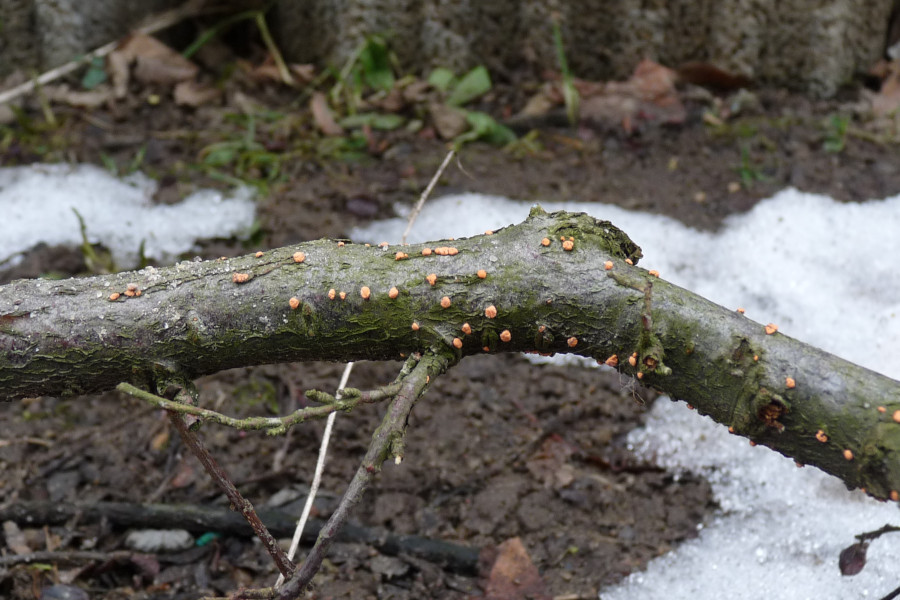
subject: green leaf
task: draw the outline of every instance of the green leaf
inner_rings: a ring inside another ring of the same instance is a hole
[[[483,66],[478,66],[467,73],[456,85],[453,89],[446,103],[452,106],[461,106],[479,97],[491,89],[492,85],[487,69]]]
[[[446,68],[440,67],[433,70],[429,75],[427,82],[433,87],[444,93],[457,82],[454,73]]]
[[[379,37],[372,37],[367,42],[360,53],[359,62],[362,68],[362,74],[364,82],[373,89],[388,91],[394,86],[394,78],[387,46]]]
[[[95,89],[96,87],[107,80],[107,75],[104,68],[104,59],[101,57],[94,57],[91,61],[89,66],[82,79],[81,84],[84,89],[91,90]]]
[[[499,123],[492,117],[485,113],[474,111],[469,111],[466,115],[466,120],[473,127],[469,131],[457,137],[454,141],[458,146],[468,142],[478,140],[482,140],[492,144],[503,145],[517,140],[515,133],[505,126]]]

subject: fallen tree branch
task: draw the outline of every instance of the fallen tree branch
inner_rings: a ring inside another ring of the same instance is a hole
[[[641,250],[611,224],[570,213],[547,214],[536,208],[525,223],[465,240],[380,248],[322,240],[250,256],[82,279],[17,281],[0,288],[0,398],[88,393],[111,388],[124,381],[152,391],[227,368],[265,363],[313,360],[393,359],[416,352],[458,358],[484,352],[512,351],[567,352],[592,357],[692,405],[740,435],[837,476],[851,488],[863,487],[876,498],[898,498],[900,475],[900,383],[792,339],[657,278],[635,265]]]
[[[78,515],[82,524],[105,519],[115,526],[169,529],[183,529],[198,535],[211,532],[237,536],[254,536],[251,526],[239,515],[230,509],[210,506],[175,504],[138,504],[114,502],[101,502],[89,504],[70,504],[46,502],[18,502],[6,507],[0,507],[0,521],[11,520],[23,526],[63,525]],[[400,535],[384,530],[364,527],[354,523],[347,523],[338,537],[338,541],[369,544],[383,554],[394,556],[406,554],[443,566],[447,570],[471,575],[477,572],[479,549],[441,540],[414,535]],[[289,537],[294,531],[297,518],[278,509],[260,508],[257,514],[275,537]],[[312,518],[301,540],[306,544],[313,544],[318,532],[325,524],[324,520]]]

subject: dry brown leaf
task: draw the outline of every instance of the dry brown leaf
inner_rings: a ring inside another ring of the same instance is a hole
[[[431,85],[426,81],[420,80],[415,80],[403,89],[403,99],[410,103],[415,103],[422,102],[428,98],[428,93],[431,89]]]
[[[130,77],[130,59],[126,54],[114,50],[107,58],[106,68],[112,82],[115,96],[118,100],[124,98],[127,94]]]
[[[315,66],[312,64],[289,64],[288,68],[292,75],[297,79],[299,83],[304,84],[309,83],[315,79],[316,75]]]
[[[581,119],[594,124],[609,126],[622,126],[629,130],[637,120],[654,121],[665,123],[683,123],[686,117],[686,111],[675,86],[678,77],[676,72],[650,60],[643,60],[636,68],[631,78],[624,82],[611,82],[606,84],[599,93],[582,99],[581,108]]]
[[[96,108],[103,105],[109,101],[113,100],[113,90],[107,85],[101,85],[93,90],[87,91],[74,90],[70,89],[68,85],[62,84],[63,85],[44,86],[44,92],[47,98],[52,101],[67,104],[71,106],[82,108]]]
[[[557,489],[569,485],[575,478],[575,468],[568,462],[573,452],[571,446],[558,436],[554,435],[544,440],[539,450],[526,461],[526,467],[533,476],[542,482],[545,487]]]
[[[172,84],[194,78],[199,70],[195,64],[155,38],[144,34],[137,33],[128,37],[111,55],[118,54],[116,61],[124,61],[125,65],[135,62],[134,77],[143,83],[162,84]]]
[[[170,483],[173,488],[178,489],[183,488],[193,483],[196,478],[196,473],[194,468],[186,461],[182,461]]]
[[[882,84],[880,91],[872,97],[872,111],[875,116],[882,117],[887,115],[897,110],[900,106],[900,62],[894,61],[888,67],[888,73]]]
[[[516,537],[508,540],[499,545],[497,549],[498,553],[485,583],[485,600],[520,600],[524,598],[529,598],[535,600],[551,600],[545,584],[529,556],[520,538]]]
[[[194,107],[209,103],[218,98],[221,94],[221,90],[209,84],[201,84],[193,80],[189,80],[178,83],[175,87],[173,95],[176,104]]]
[[[33,550],[28,546],[25,535],[14,521],[5,521],[3,524],[3,534],[6,542],[6,546],[15,554],[29,554]]]
[[[466,118],[465,113],[455,108],[438,103],[433,103],[429,105],[429,111],[432,123],[442,139],[453,139],[467,130],[469,126]]]
[[[327,103],[325,95],[321,92],[315,92],[310,101],[310,106],[316,126],[326,135],[331,136],[338,136],[343,135],[344,131],[336,122]]]

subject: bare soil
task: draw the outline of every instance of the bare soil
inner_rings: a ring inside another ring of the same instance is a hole
[[[705,480],[676,476],[633,458],[622,440],[641,420],[656,396],[613,373],[535,365],[516,355],[468,358],[435,384],[413,413],[403,465],[387,465],[354,518],[363,527],[442,540],[482,551],[519,536],[553,598],[588,598],[693,535],[715,507]],[[477,191],[527,200],[555,199],[600,201],[671,216],[699,229],[716,229],[727,216],[749,210],[757,201],[788,185],[853,202],[900,193],[898,149],[848,136],[839,152],[826,149],[829,118],[848,109],[842,102],[815,102],[776,91],[759,91],[759,109],[715,129],[703,123],[702,106],[690,104],[687,123],[676,126],[645,125],[629,136],[619,130],[541,128],[535,153],[516,153],[477,143],[466,146],[461,155],[465,172],[451,167],[434,192]],[[108,501],[182,503],[221,508],[222,497],[161,414],[122,394],[66,399],[42,398],[0,405],[0,510],[38,500],[62,504]],[[446,145],[424,133],[374,132],[369,148],[355,156],[304,155],[284,162],[259,202],[260,229],[252,241],[205,241],[202,256],[234,255],[321,237],[344,238],[352,226],[393,215],[396,203],[413,203],[446,153]],[[143,528],[74,518],[61,525],[19,522],[27,548],[59,553],[35,565],[0,566],[0,598],[35,598],[52,583],[74,583],[95,598],[190,598],[273,584],[277,573],[258,543],[247,537],[226,535],[194,550],[156,553],[150,561],[86,560],[65,554],[84,549],[108,553],[124,549],[127,530]],[[230,104],[192,110],[165,103],[151,107],[137,95],[114,110],[62,111],[60,158],[101,163],[101,154],[123,166],[144,146],[143,169],[161,178],[160,202],[173,201],[194,187],[219,184],[206,170],[189,168],[205,145],[241,132],[225,115],[237,111]],[[483,595],[483,580],[475,572],[446,569],[406,551],[391,555],[366,542],[339,542],[307,596],[311,598],[464,598]],[[205,426],[201,435],[249,499],[262,506],[274,497],[299,502],[311,477],[322,425],[304,425],[284,439]],[[301,403],[303,389],[335,389],[343,365],[321,363],[281,365],[231,371],[199,381],[203,404],[237,415],[284,413]],[[325,518],[354,472],[384,407],[369,406],[339,417],[316,516]],[[41,247],[2,280],[58,272],[74,275],[85,269],[79,253]],[[363,364],[354,369],[350,385],[365,389],[392,381],[399,364]],[[290,144],[293,131],[260,124],[257,142],[276,150]],[[0,152],[0,164],[19,164],[42,158],[24,141]],[[496,113],[520,100],[513,90],[495,95]],[[259,100],[285,113],[293,111],[288,100],[273,94]],[[7,530],[5,553],[11,554],[12,533]]]

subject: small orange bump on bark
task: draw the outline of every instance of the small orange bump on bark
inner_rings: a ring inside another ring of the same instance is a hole
[[[795,461],[795,464],[797,468],[803,468],[804,466],[805,465],[798,461]]]
[[[659,278],[660,276],[660,274],[658,270],[650,270],[649,273],[652,276]]]
[[[493,235],[494,231],[492,230],[487,230],[483,233],[486,235]]]
[[[460,349],[462,348],[463,344],[462,340],[459,338],[453,338],[452,343],[455,348]]]
[[[388,295],[390,299],[395,299],[399,296],[399,291],[396,287],[392,287],[389,291]]]
[[[421,252],[422,255],[425,256],[429,256],[433,253],[432,252],[431,248],[427,248],[426,246]]]
[[[541,240],[541,245],[546,247],[550,245],[551,243],[550,239],[545,237]]]
[[[733,426],[729,426],[728,429],[729,433],[734,434],[735,432],[735,430]]]
[[[130,289],[129,289],[124,292],[124,294],[128,297],[134,297],[136,292]]]
[[[260,258],[265,254],[261,251],[259,251],[255,253],[255,257],[258,258]]]
[[[694,406],[690,404],[688,404],[686,405],[689,410],[694,410]]]
[[[900,492],[899,494],[897,490],[891,490],[889,495],[891,500],[896,502],[896,501],[900,500]]]
[[[232,282],[239,284],[245,283],[250,280],[250,275],[246,273],[241,273],[235,272],[232,276]]]
[[[820,442],[825,443],[828,441],[828,436],[824,432],[824,431],[820,429],[815,435],[816,439]]]
[[[443,298],[442,296],[440,303],[441,307],[445,309],[450,307],[451,305],[451,301],[449,297],[448,296],[444,296]]]
[[[626,259],[625,260],[626,264],[631,265],[633,265],[634,264],[632,260],[633,259],[628,258]]]
[[[484,313],[487,318],[492,319],[496,317],[498,313],[496,308],[494,305],[490,305],[485,309]]]
[[[759,360],[759,356],[754,354],[753,359],[755,362]]]
[[[342,291],[339,294],[339,296],[341,300],[345,300],[347,296],[346,292]]]
[[[395,255],[395,260],[400,261],[398,260],[403,260],[408,258],[408,254],[398,251]]]
[[[485,279],[487,275],[486,271],[482,269],[479,269],[476,274],[478,278],[483,279]]]
[[[850,461],[853,460],[854,456],[853,452],[849,449],[845,449],[843,452],[843,456],[846,460]]]
[[[633,355],[628,358],[628,361],[629,365],[633,367],[637,365],[637,360],[636,356]]]
[[[336,296],[336,290],[333,288],[329,290],[327,295],[329,299],[334,300]]]
[[[138,289],[139,290],[136,290],[134,294],[136,297],[140,297],[142,294],[142,290]]]
[[[427,275],[425,279],[432,286],[434,286],[436,282],[437,278],[436,274],[432,273],[432,274]]]
[[[608,366],[615,367],[618,365],[618,358],[616,354],[614,354],[607,358],[604,363]]]
[[[608,271],[608,270],[612,270],[614,265],[612,261],[605,261],[604,265],[604,269]]]
[[[565,236],[560,236],[560,241],[564,241],[566,240]]]
[[[503,330],[500,334],[500,340],[504,342],[509,342],[511,339],[511,332],[508,330]]]
[[[120,297],[120,293],[116,292],[111,294],[110,293],[109,300],[111,301],[115,301],[119,299]]]
[[[637,379],[643,379],[643,372],[638,372],[636,375]]]
[[[735,310],[740,314],[745,314],[745,309],[741,307],[739,307]]]
[[[786,377],[785,382],[786,387],[789,389],[793,389],[796,385],[796,383],[794,379],[790,377]]]
[[[490,347],[488,346],[484,346],[483,349],[484,352],[490,352]]]
[[[467,323],[464,323],[461,328],[462,332],[466,335],[470,335],[472,332],[471,326]]]
[[[544,325],[540,325],[538,329],[539,332],[542,333],[546,331],[546,326]]]
[[[767,335],[771,335],[775,333],[778,329],[777,325],[773,324],[774,323],[770,323],[765,326],[765,331]]]
[[[290,304],[291,309],[296,310],[300,305],[300,301],[299,299],[295,297],[291,297],[289,301],[289,306]]]
[[[448,249],[448,253],[450,256],[454,256],[458,254],[459,252],[457,248],[455,247],[451,247],[449,248]]]
[[[384,241],[379,244],[378,243],[378,247],[383,248],[387,248],[389,245],[390,244],[386,241]]]
[[[883,413],[887,412],[886,411],[886,407],[882,406],[878,406],[877,408],[878,412]]]
[[[345,246],[345,242],[341,241],[340,241],[337,243],[338,247],[343,247]]]
[[[894,421],[900,423],[900,410],[896,410],[892,415],[892,417]]]
[[[362,286],[360,290],[360,295],[364,300],[368,300],[369,299],[371,295],[371,291],[369,287],[367,286]]]
[[[567,344],[568,346],[573,348],[577,345],[578,341],[577,337],[572,336],[567,339]]]
[[[562,245],[564,250],[567,251],[572,251],[574,248],[574,242],[571,240],[565,240]]]
[[[411,326],[411,329],[414,331],[418,331],[420,327],[418,323],[417,322],[413,322]]]

